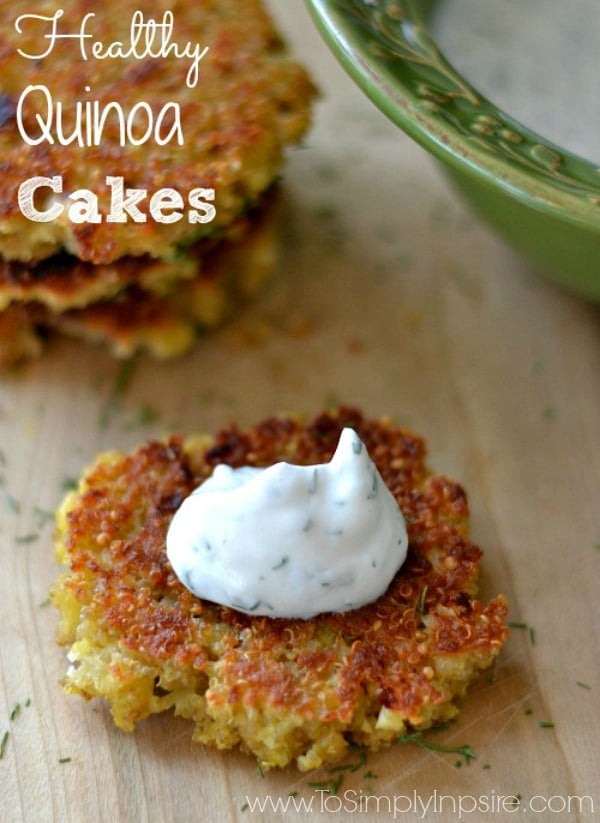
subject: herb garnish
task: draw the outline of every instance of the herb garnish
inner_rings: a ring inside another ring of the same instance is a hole
[[[9,730],[5,730],[4,734],[0,739],[0,760],[3,757],[5,752],[7,743],[9,736]]]
[[[148,426],[156,422],[160,417],[160,413],[148,404],[144,404],[140,408],[136,418],[125,422],[123,425],[123,429],[127,431],[140,427]]]
[[[337,794],[343,781],[343,774],[339,773],[337,777],[331,780],[317,781],[309,782],[308,786],[312,788],[326,791],[331,794]]]
[[[7,504],[13,513],[19,513],[21,509],[20,504],[16,498],[7,491],[5,494]]]
[[[529,634],[529,638],[531,645],[535,645],[536,637],[534,628],[530,626],[525,622],[516,621],[512,621],[507,624],[509,628],[523,630],[527,630]]]
[[[79,483],[77,479],[72,477],[65,477],[61,483],[61,487],[63,491],[68,491],[77,490]]]
[[[37,519],[37,527],[40,528],[46,524],[54,521],[54,512],[46,510],[36,505],[34,508],[34,513]]]
[[[405,733],[397,739],[397,743],[408,743],[413,742],[425,749],[444,753],[457,754],[463,757],[467,766],[471,760],[476,759],[476,754],[470,745],[452,746],[447,746],[435,743],[422,737],[422,733],[418,731],[413,733]]]
[[[114,384],[103,409],[101,410],[98,421],[99,428],[103,430],[107,429],[111,422],[114,415],[120,410],[122,397],[124,396],[130,385],[135,372],[136,364],[135,360],[129,360],[124,363],[119,370],[115,378]]]
[[[18,544],[26,544],[34,542],[39,538],[39,533],[29,533],[15,537],[15,542]]]

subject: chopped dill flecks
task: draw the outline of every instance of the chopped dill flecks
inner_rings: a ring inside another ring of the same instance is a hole
[[[339,773],[334,779],[327,781],[328,780],[308,782],[308,786],[315,789],[326,791],[331,794],[337,794],[343,781],[343,774]]]
[[[5,496],[7,504],[13,513],[20,513],[21,507],[19,501],[12,495],[6,490]]]
[[[26,707],[29,707],[31,704],[31,698],[29,697],[28,696],[24,702],[24,706]]]
[[[540,728],[554,728],[555,726],[556,725],[552,722],[548,721],[540,721],[539,724]]]
[[[488,770],[491,768],[491,764],[489,763],[484,763],[483,765],[482,763],[482,768],[486,770]]]
[[[367,757],[367,753],[364,748],[360,748],[359,751],[358,759],[359,760],[334,766],[329,769],[329,774],[334,774],[344,772],[348,772],[353,773],[364,767],[366,765]]]
[[[545,371],[545,365],[541,358],[536,358],[532,365],[532,373],[536,376],[541,376]]]
[[[39,608],[45,608],[51,605],[51,601],[49,597],[48,597],[39,604]]]
[[[115,377],[114,383],[104,406],[101,410],[98,419],[98,425],[101,430],[107,429],[116,413],[120,410],[121,400],[127,391],[130,385],[135,372],[136,362],[132,360],[128,360],[122,365]]]
[[[297,790],[293,790],[288,793],[288,796],[292,798],[297,796],[298,795],[298,791]]]
[[[339,397],[334,391],[329,391],[326,395],[324,401],[324,405],[327,410],[334,409],[342,404]]]
[[[526,630],[528,631],[530,641],[531,645],[535,645],[536,640],[535,629],[527,624],[526,622],[516,621],[512,621],[507,624],[509,628],[513,629]]]
[[[202,388],[198,394],[197,400],[200,405],[205,405],[210,403],[214,403],[216,399],[216,393],[215,389],[211,388]]]
[[[330,787],[330,792],[333,794],[337,794],[342,783],[343,779],[343,774],[339,774],[336,779],[331,782]]]
[[[323,202],[314,207],[313,214],[315,218],[327,220],[334,218],[338,213],[338,211],[334,204]]]
[[[460,746],[447,746],[424,739],[421,732],[415,732],[411,734],[405,733],[397,739],[397,743],[408,743],[413,742],[425,749],[442,753],[457,754],[464,758],[464,762],[467,766],[471,760],[476,759],[476,755],[471,746],[465,744]]]
[[[61,757],[58,759],[58,763],[61,764],[71,762],[72,758],[70,757]]]
[[[364,780],[365,779],[377,779],[378,777],[379,776],[370,770],[368,770],[362,774]]]
[[[61,483],[61,487],[63,491],[69,491],[76,490],[79,484],[77,479],[72,477],[67,476],[63,479]]]
[[[149,405],[144,403],[140,408],[136,417],[123,423],[123,430],[130,430],[143,427],[148,426],[156,422],[160,417],[160,413]]]
[[[121,397],[125,394],[129,387],[133,378],[136,368],[137,363],[133,360],[128,360],[122,364],[116,376],[113,388],[113,396]]]
[[[240,811],[244,812],[248,810],[249,808],[249,804],[250,803],[246,802],[241,806]]]
[[[4,756],[10,732],[6,729],[5,731],[0,739],[0,760]]]
[[[21,709],[21,705],[20,703],[16,703],[13,707],[12,709],[9,717],[12,722],[18,715]]]
[[[525,715],[529,716],[533,714],[533,710],[530,708],[526,708],[524,712]]]
[[[591,690],[591,686],[581,681],[576,681],[576,685],[587,690]]]
[[[264,772],[260,764],[258,762],[256,768],[259,776],[264,779]]]
[[[39,538],[39,533],[29,533],[15,537],[15,542],[18,544],[26,544],[34,542]]]
[[[556,417],[556,410],[554,406],[550,405],[543,409],[541,415],[543,420],[548,421],[553,421]]]
[[[54,512],[44,509],[36,505],[34,508],[34,513],[37,519],[37,525],[39,529],[47,523],[53,522],[55,517]]]

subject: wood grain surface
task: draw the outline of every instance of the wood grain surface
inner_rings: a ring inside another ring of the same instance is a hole
[[[309,66],[322,91],[313,129],[303,148],[290,155],[285,175],[286,227],[282,268],[275,284],[225,330],[202,341],[193,354],[172,365],[140,359],[129,367],[114,361],[102,350],[65,341],[52,343],[42,359],[0,379],[0,818],[3,823],[61,821],[322,821],[336,814],[359,820],[591,820],[600,814],[599,590],[600,526],[598,514],[600,333],[598,310],[544,283],[467,212],[431,159],[383,118],[350,82],[327,51],[299,1],[273,0],[272,6],[297,55]],[[349,758],[347,771],[303,775],[292,769],[260,775],[252,759],[240,753],[214,753],[191,743],[189,723],[164,715],[141,723],[132,735],[115,729],[103,703],[65,696],[59,683],[67,662],[55,639],[57,618],[46,597],[58,570],[53,556],[51,515],[69,484],[102,448],[128,448],[167,432],[211,431],[234,420],[247,425],[278,411],[298,410],[310,414],[337,402],[360,405],[368,414],[390,414],[428,439],[430,466],[459,480],[469,492],[473,537],[484,549],[481,590],[486,598],[503,591],[510,603],[511,636],[493,672],[473,688],[457,721],[447,730],[423,736],[438,749],[406,742],[366,759]],[[336,794],[324,792],[340,773]],[[465,744],[477,755],[465,762]]]

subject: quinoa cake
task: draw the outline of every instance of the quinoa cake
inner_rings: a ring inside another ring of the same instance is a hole
[[[10,261],[0,265],[0,365],[7,368],[41,353],[47,333],[57,333],[108,345],[114,355],[125,358],[144,351],[160,359],[176,357],[190,350],[200,334],[215,329],[229,319],[238,307],[254,296],[277,271],[279,259],[279,204],[276,192],[261,200],[261,205],[236,220],[236,227],[225,238],[200,240],[183,257],[188,276],[172,281],[171,264],[149,258],[123,258],[111,264],[93,265],[62,254],[32,266]]]
[[[245,430],[234,425],[213,435],[187,439],[176,436],[144,444],[131,453],[110,452],[101,454],[57,512],[56,549],[59,561],[66,566],[50,595],[60,614],[59,641],[69,647],[64,689],[69,693],[106,699],[117,727],[130,731],[144,717],[170,709],[193,722],[193,740],[222,750],[238,746],[255,755],[263,769],[295,763],[303,771],[343,758],[348,746],[355,743],[377,751],[409,730],[425,729],[457,715],[457,703],[477,674],[491,665],[506,639],[506,603],[501,594],[486,604],[477,599],[478,565],[483,552],[468,537],[468,506],[464,490],[452,480],[429,472],[425,464],[425,441],[387,419],[368,419],[355,409],[342,408],[305,422],[292,417],[273,417]],[[348,426],[356,430],[406,518],[409,541],[408,557],[384,594],[374,602],[349,612],[320,614],[307,620],[251,616],[194,596],[177,579],[166,556],[165,541],[169,523],[184,498],[220,464],[266,466],[282,460],[307,466],[330,460],[342,429]]]
[[[286,146],[299,142],[308,127],[315,90],[305,70],[292,60],[260,0],[204,0],[200,3],[172,0],[165,9],[140,12],[137,0],[98,5],[88,0],[71,0],[61,17],[49,22],[65,4],[51,0],[34,10],[28,0],[18,0],[0,5],[0,156],[2,164],[0,195],[0,256],[32,263],[64,251],[84,261],[102,265],[132,254],[171,260],[181,248],[217,231],[224,231],[264,193],[279,175]],[[99,198],[101,222],[74,223],[65,212],[48,222],[36,222],[25,217],[17,201],[20,184],[37,177],[59,177],[62,188],[49,198],[55,207],[69,204],[68,196],[79,190],[90,191]],[[106,52],[113,43],[131,44],[134,15],[162,23],[164,13],[171,14],[172,44],[209,49],[196,65],[197,78],[190,74],[195,61],[182,55],[94,58],[92,48],[100,43]],[[121,179],[125,187],[148,192],[139,209],[148,215],[147,222],[106,222],[110,189],[107,177]],[[150,196],[164,188],[174,188],[182,196],[186,215],[170,225],[157,222],[147,213]],[[162,135],[143,140],[145,121],[131,126],[136,140],[123,138],[121,125],[111,105],[117,103],[127,118],[132,111],[140,119],[158,118],[167,107]],[[206,222],[190,221],[190,192],[213,189],[216,217]],[[85,130],[95,106],[107,114],[97,140],[90,141]],[[180,124],[181,139],[168,141],[168,117]],[[54,24],[60,37],[68,34],[73,39],[53,42],[48,33]],[[89,51],[86,61],[81,56],[81,33],[85,29]]]

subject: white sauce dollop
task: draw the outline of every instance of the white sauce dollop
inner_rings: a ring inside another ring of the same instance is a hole
[[[310,466],[299,466],[281,462],[266,468],[244,467],[235,469],[223,464],[180,505],[171,522],[167,537],[167,555],[179,580],[195,595],[254,615],[307,619],[321,612],[345,611],[367,604],[382,595],[407,556],[408,540],[404,518],[393,495],[386,486],[356,431],[345,427],[330,463]]]

